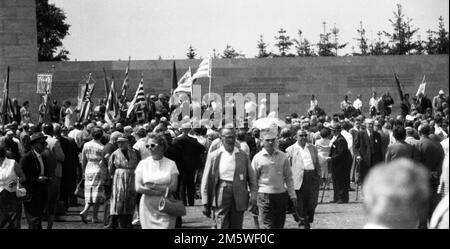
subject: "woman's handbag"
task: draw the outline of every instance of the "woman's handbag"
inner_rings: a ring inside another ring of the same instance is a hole
[[[167,188],[166,191],[165,196],[162,196],[159,202],[159,206],[158,207],[159,211],[160,211],[175,217],[184,216],[186,215],[186,209],[182,201],[180,200],[175,199],[173,195],[169,195],[169,188]]]
[[[74,195],[78,197],[83,199],[85,198],[84,193],[84,179],[82,179],[77,185],[76,189],[74,193]]]
[[[16,195],[18,198],[22,198],[26,196],[27,193],[25,188],[24,187],[20,187],[19,178],[20,177],[17,177],[16,182]]]

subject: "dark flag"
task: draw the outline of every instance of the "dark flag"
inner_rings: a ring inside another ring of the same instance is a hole
[[[115,90],[114,79],[112,79],[111,87],[109,93],[107,100],[106,107],[105,118],[104,116],[105,121],[111,124],[119,118],[119,106],[117,98],[117,95]]]
[[[398,88],[400,99],[402,102],[404,98],[403,92],[398,78],[398,77],[396,73],[394,73],[394,77],[395,77],[396,84]]]
[[[92,78],[90,73],[89,76],[87,80],[86,81],[83,93],[81,100],[82,101],[80,110],[79,119],[78,121],[81,122],[84,120],[89,118],[90,112],[92,108],[93,104],[91,100],[92,95],[95,87],[95,82],[94,80],[92,84],[91,81]]]
[[[109,91],[108,86],[108,82],[105,68],[103,68],[104,76],[104,81],[105,93],[106,99],[108,99],[108,95]]]
[[[177,73],[176,68],[175,61],[173,61],[173,65],[172,78],[172,91],[174,91],[178,86]]]
[[[120,94],[119,99],[120,101],[123,97],[122,96],[126,97],[126,93],[128,88],[128,79],[130,64],[131,57],[129,57],[128,63],[125,72],[125,77],[122,85]],[[125,99],[124,102],[126,102]]]
[[[9,78],[10,68],[8,65],[7,70],[6,80],[4,82],[3,96],[2,111],[2,121],[4,126],[8,121],[9,111],[12,115],[12,110],[10,107],[11,101],[10,103],[9,96]]]

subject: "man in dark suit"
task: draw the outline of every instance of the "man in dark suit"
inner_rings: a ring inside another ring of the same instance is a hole
[[[332,202],[341,203],[348,203],[349,198],[350,180],[350,172],[352,164],[352,157],[350,152],[348,146],[346,139],[341,135],[341,125],[336,122],[330,128],[332,131],[333,138],[332,139],[332,144],[328,160],[331,161],[331,167],[333,186],[334,193],[334,197]]]
[[[429,181],[432,193],[430,200],[430,203],[428,215],[428,219],[430,219],[433,211],[439,201],[439,196],[437,193],[437,189],[439,185],[442,166],[442,163],[444,159],[444,151],[441,145],[431,140],[429,137],[431,131],[431,127],[427,124],[420,124],[419,129],[420,140],[417,144],[417,147],[419,162],[425,166],[429,171],[430,175],[430,179]],[[425,222],[422,222],[422,228],[424,225]]]
[[[415,150],[414,146],[411,145],[405,142],[406,134],[405,128],[402,126],[395,126],[393,132],[393,137],[395,138],[396,142],[388,146],[385,158],[386,163],[387,163],[396,159],[403,158],[408,158],[412,160],[417,161],[417,154],[418,154]]]
[[[179,168],[181,181],[180,182],[180,197],[185,205],[194,206],[195,188],[195,173],[197,169],[201,167],[202,163],[201,155],[206,151],[205,147],[199,143],[195,138],[189,136],[188,134],[191,129],[191,123],[184,123],[182,126],[182,135],[174,139],[173,146],[177,147],[177,151],[181,151],[181,158]]]
[[[42,218],[44,214],[44,210],[47,200],[47,195],[48,191],[47,188],[50,178],[50,171],[42,155],[46,147],[47,142],[46,141],[47,136],[45,136],[39,132],[32,135],[30,139],[31,151],[25,154],[23,158],[21,159],[20,164],[25,175],[26,179],[23,185],[27,190],[27,197],[25,202],[24,200],[24,207],[29,229],[42,229]]]
[[[220,228],[242,229],[244,214],[249,205],[249,197],[252,206],[256,205],[257,184],[255,171],[251,166],[248,155],[243,151],[235,147],[236,134],[233,128],[224,128],[221,133],[221,147],[209,154],[206,163],[201,186],[202,202],[204,206],[204,215],[210,217],[212,208],[215,213],[216,219]],[[250,188],[250,197],[248,190]]]
[[[373,120],[369,119],[365,121],[366,129],[363,128],[357,135],[354,146],[354,150],[357,162],[359,160],[360,170],[360,178],[363,182],[365,178],[371,167],[383,160],[382,150],[381,145],[381,137],[379,133],[374,131],[374,124]]]

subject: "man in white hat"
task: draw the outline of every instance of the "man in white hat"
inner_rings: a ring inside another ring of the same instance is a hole
[[[438,95],[433,98],[432,105],[435,114],[437,112],[441,112],[443,111],[442,104],[443,103],[445,102],[445,98],[444,94],[445,94],[443,90],[441,89],[438,94]]]
[[[297,205],[297,199],[294,187],[292,172],[288,158],[286,154],[277,149],[277,123],[270,123],[267,128],[261,129],[261,137],[263,141],[263,149],[255,155],[252,161],[252,166],[256,172],[258,187],[258,192],[257,203],[262,226],[260,227],[267,229],[279,229],[284,227],[288,200],[288,195],[292,201],[295,209]]]

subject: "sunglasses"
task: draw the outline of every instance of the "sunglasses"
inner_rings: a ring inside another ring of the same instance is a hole
[[[147,143],[146,148],[152,148],[152,149],[158,146],[158,144],[148,144]]]
[[[305,134],[301,134],[303,135],[297,135],[300,137],[307,137],[309,135]]]

